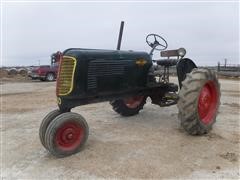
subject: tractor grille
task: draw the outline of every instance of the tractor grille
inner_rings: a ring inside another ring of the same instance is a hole
[[[68,56],[63,56],[63,59],[62,59],[59,72],[58,77],[57,91],[58,95],[67,95],[72,91],[73,87],[74,71],[75,71],[76,63],[76,59],[72,57]]]
[[[87,89],[90,90],[96,89],[98,85],[97,84],[97,78],[100,77],[114,76],[115,75],[119,76],[124,75],[125,68],[126,64],[128,61],[122,60],[123,61],[109,60],[94,60],[89,63],[88,70]]]

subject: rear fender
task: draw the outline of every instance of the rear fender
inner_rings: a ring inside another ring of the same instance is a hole
[[[191,69],[197,68],[196,64],[190,59],[186,58],[182,58],[184,59],[181,59],[178,63],[176,67],[177,68],[177,72],[179,84],[180,89],[182,86],[182,81],[186,78],[186,74],[191,72],[193,70]]]

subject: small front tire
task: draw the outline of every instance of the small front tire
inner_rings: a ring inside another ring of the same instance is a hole
[[[45,144],[44,138],[45,136],[46,130],[51,121],[59,115],[62,113],[58,110],[54,110],[52,111],[45,116],[41,123],[39,130],[39,137],[42,144],[45,148],[47,148]]]
[[[49,125],[45,134],[45,140],[47,148],[51,154],[57,157],[65,157],[76,153],[79,152],[84,145],[87,140],[89,132],[88,124],[87,123],[85,119],[80,115],[76,113],[68,112],[66,112],[56,117]]]

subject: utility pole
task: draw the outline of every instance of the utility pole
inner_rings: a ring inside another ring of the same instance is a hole
[[[224,59],[224,65],[226,69],[227,63],[227,58]]]
[[[220,69],[220,62],[218,62],[217,72],[218,71],[219,73]]]

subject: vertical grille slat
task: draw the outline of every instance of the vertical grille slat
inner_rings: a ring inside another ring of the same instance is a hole
[[[69,94],[72,90],[73,86],[73,82],[74,74],[76,63],[76,59],[72,57],[68,56],[63,56],[63,58],[61,64],[58,80],[58,94],[61,95],[65,95]]]

